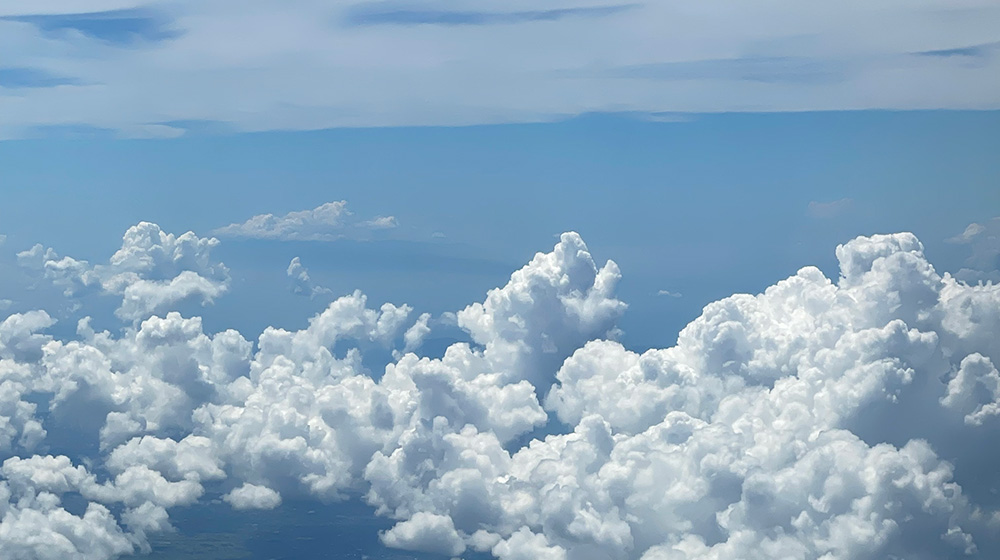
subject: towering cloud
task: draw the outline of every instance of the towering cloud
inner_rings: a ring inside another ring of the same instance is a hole
[[[739,558],[849,559],[995,557],[1000,553],[996,438],[1000,433],[1000,285],[970,285],[935,270],[912,234],[862,236],[837,248],[841,276],[834,280],[809,266],[756,295],[736,295],[710,304],[681,332],[676,346],[636,353],[615,340],[616,322],[626,307],[614,294],[621,273],[612,261],[598,267],[580,236],[567,232],[550,252],[537,255],[505,284],[456,314],[472,343],[455,343],[437,360],[414,354],[432,324],[405,305],[372,306],[360,291],[337,298],[298,332],[268,327],[253,344],[234,330],[206,334],[200,320],[170,310],[176,298],[118,313],[127,320],[120,334],[97,332],[81,320],[75,340],[60,340],[45,332],[55,321],[43,311],[9,315],[0,327],[0,557],[20,558],[78,557],[99,559],[145,550],[149,533],[168,529],[170,508],[198,503],[207,481],[223,486],[225,501],[237,509],[278,507],[285,497],[335,500],[358,494],[396,524],[380,536],[385,545],[455,557],[469,551],[487,552],[502,560],[539,559],[693,560]],[[138,225],[108,265],[90,266],[39,247],[21,256],[73,295],[88,287],[118,294],[143,283],[167,292],[187,274],[224,287],[225,268],[206,256],[214,241],[166,234],[151,224]],[[79,457],[48,443],[69,422],[87,435]],[[361,357],[372,349],[396,351],[384,371],[368,372]],[[81,495],[88,505],[71,513],[62,503],[69,492]]]

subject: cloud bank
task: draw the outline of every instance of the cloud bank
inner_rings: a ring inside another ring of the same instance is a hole
[[[0,8],[0,51],[7,53],[0,72],[0,102],[7,108],[0,123],[0,139],[55,134],[64,127],[127,137],[173,137],[191,130],[252,131],[381,126],[450,125],[549,121],[594,112],[668,113],[896,109],[1000,109],[1000,7],[992,0],[853,0],[806,4],[792,0],[758,3],[725,0],[691,3],[572,0],[393,1],[244,3],[237,9],[225,1],[91,0],[49,2],[6,0]]]
[[[236,509],[273,509],[286,497],[336,501],[357,494],[396,524],[380,536],[388,546],[455,557],[475,550],[501,559],[611,560],[993,558],[1000,554],[996,439],[1000,430],[1000,285],[970,285],[933,269],[912,233],[860,237],[837,247],[838,279],[808,266],[757,295],[739,294],[710,304],[681,332],[675,346],[635,353],[615,340],[625,305],[614,293],[622,274],[611,260],[599,266],[578,234],[566,232],[550,252],[537,254],[503,285],[454,315],[471,342],[455,343],[437,360],[411,352],[432,327],[407,305],[372,306],[360,291],[336,299],[297,332],[267,327],[253,343],[234,330],[206,333],[200,320],[170,310],[173,299],[130,318],[119,333],[96,332],[82,319],[73,338],[59,339],[45,332],[55,322],[44,310],[8,315],[0,327],[0,554],[14,558],[72,557],[102,559],[148,550],[148,534],[169,529],[170,508],[198,504],[210,484],[223,489],[223,500]],[[39,247],[25,254],[73,297],[83,287],[108,285],[118,275],[171,285],[178,276],[223,270],[192,249],[212,244],[189,233],[175,238],[148,223],[138,226],[147,236],[130,235],[107,269],[66,261]],[[92,451],[73,458],[52,442],[68,422],[83,429]],[[382,372],[366,371],[360,360],[370,349],[397,350]],[[70,512],[67,494],[80,495],[88,505]],[[161,240],[159,246],[130,242],[132,238]],[[166,267],[162,255],[183,255]]]

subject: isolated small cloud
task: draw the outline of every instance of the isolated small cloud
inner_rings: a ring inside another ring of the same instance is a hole
[[[223,500],[228,503],[236,510],[263,509],[261,510],[273,509],[281,504],[281,496],[275,491],[265,486],[257,485],[246,483],[223,496]]]
[[[674,298],[678,298],[683,297],[681,293],[675,291],[671,291],[664,289],[662,289],[657,292],[657,295],[669,297]]]
[[[807,210],[808,215],[817,218],[832,218],[840,216],[850,211],[854,205],[853,199],[849,198],[843,198],[838,200],[826,202],[811,201],[808,205]]]
[[[250,239],[269,239],[287,241],[331,241],[342,238],[357,237],[373,230],[383,230],[397,227],[397,219],[393,216],[379,216],[369,220],[359,220],[347,207],[347,202],[342,200],[323,204],[311,210],[295,211],[279,216],[270,213],[257,215],[241,223],[234,223],[214,230],[213,234],[226,237]]]
[[[363,223],[364,225],[373,229],[388,229],[398,227],[397,219],[393,216],[381,216]]]
[[[286,273],[291,283],[291,289],[294,294],[307,296],[313,298],[323,294],[328,294],[332,292],[329,289],[315,284],[312,280],[307,269],[301,263],[300,258],[296,256],[291,261],[286,271]]]

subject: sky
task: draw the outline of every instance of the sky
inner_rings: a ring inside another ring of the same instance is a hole
[[[994,443],[1000,432],[1000,39],[1000,6],[988,0],[812,3],[521,1],[220,2],[96,0],[9,2],[0,9],[0,278],[0,558],[352,558],[616,560],[994,558],[1000,554],[1000,484]]]

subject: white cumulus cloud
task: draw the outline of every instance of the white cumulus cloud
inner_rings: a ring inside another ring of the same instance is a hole
[[[168,310],[113,332],[97,332],[82,319],[73,338],[56,337],[53,318],[43,311],[12,314],[0,326],[0,557],[20,558],[76,557],[101,560],[148,549],[149,534],[169,529],[171,508],[199,506],[210,482],[231,490],[222,498],[235,509],[278,507],[282,498],[336,500],[359,495],[394,525],[380,536],[386,546],[456,556],[470,549],[502,559],[613,560],[989,558],[1000,555],[996,438],[1000,435],[1000,285],[969,285],[932,267],[918,238],[908,233],[859,237],[836,248],[841,272],[834,280],[810,265],[756,294],[739,294],[711,303],[681,332],[675,346],[636,352],[614,339],[625,305],[614,292],[621,273],[611,260],[599,267],[580,235],[566,232],[549,252],[538,253],[503,285],[454,315],[472,343],[453,343],[439,359],[420,356],[420,341],[430,329],[430,317],[402,304],[371,304],[361,291],[337,297],[298,331],[267,327],[253,343],[235,331],[207,332],[201,320]],[[117,276],[167,283],[189,271],[203,278],[222,268],[199,252],[173,248],[158,232],[153,244],[129,243],[108,265],[79,267],[96,275],[101,289]],[[56,448],[69,423],[95,450],[82,460]],[[361,359],[374,349],[393,356],[380,371],[369,371]],[[35,249],[23,257],[32,263],[60,262],[50,251]],[[67,507],[69,493],[86,506]],[[182,246],[207,243],[192,236]]]
[[[281,498],[279,494],[273,490],[265,486],[255,485],[249,483],[245,483],[239,487],[234,489],[223,497],[223,500],[230,504],[233,508],[238,510],[255,509],[272,509],[281,504]]]
[[[178,236],[162,231],[155,223],[141,222],[125,232],[121,248],[111,256],[108,264],[95,265],[66,256],[60,258],[54,250],[37,245],[17,255],[19,263],[26,268],[40,272],[55,285],[63,288],[66,296],[80,296],[89,293],[102,293],[121,296],[122,302],[116,313],[119,317],[137,322],[155,313],[165,312],[186,301],[194,301],[206,305],[227,291],[230,281],[228,270],[222,263],[212,259],[210,251],[220,243],[214,238],[200,238],[191,231]]]

